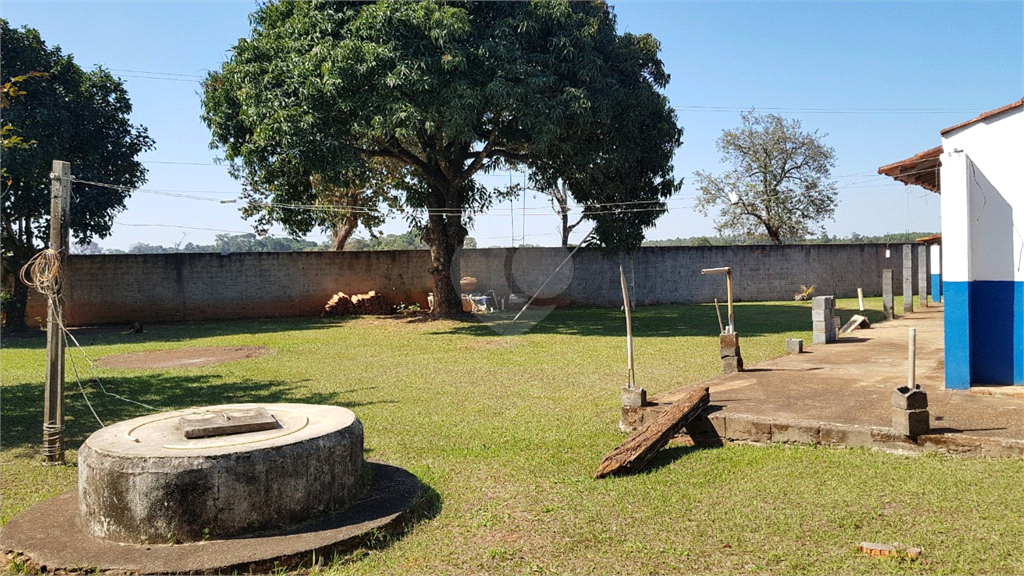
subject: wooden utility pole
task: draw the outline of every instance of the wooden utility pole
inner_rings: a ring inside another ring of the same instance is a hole
[[[60,281],[52,286],[57,289],[48,295],[46,388],[44,396],[43,455],[45,464],[61,464],[65,463],[64,444],[64,395],[65,373],[65,350],[63,334],[63,313],[58,301]],[[63,273],[69,243],[68,218],[71,190],[71,178],[70,163],[54,159],[51,174],[51,219],[49,247],[59,254],[60,269],[58,277]]]

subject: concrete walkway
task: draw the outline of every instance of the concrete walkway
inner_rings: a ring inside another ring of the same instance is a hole
[[[944,390],[943,319],[941,307],[932,307],[843,336],[834,344],[808,346],[802,354],[784,356],[747,367],[745,372],[717,377],[700,384],[709,387],[712,407],[686,429],[697,444],[729,441],[810,443],[869,447],[900,452],[935,451],[990,456],[1023,456],[1024,447],[1024,387],[985,387],[962,391]],[[907,384],[909,327],[917,327],[917,382],[928,393],[931,433],[912,440],[892,431],[892,389]],[[630,416],[624,408],[623,423],[641,425],[684,394],[692,386],[652,396],[649,406]]]

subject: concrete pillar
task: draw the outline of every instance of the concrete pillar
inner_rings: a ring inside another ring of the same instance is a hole
[[[918,266],[918,299],[919,307],[928,307],[928,297],[927,299],[929,278],[928,273],[928,246],[922,244],[917,246]]]
[[[961,150],[946,151],[942,156],[940,174],[942,193],[940,197],[942,225],[942,264],[944,315],[944,345],[945,389],[970,389],[972,366],[971,308],[968,297],[968,284],[971,279],[970,266],[972,214],[969,193],[968,158]]]
[[[913,245],[902,245],[903,269],[902,279],[903,281],[903,307],[905,313],[913,311]]]
[[[887,320],[891,320],[894,318],[893,301],[893,269],[882,269],[882,286],[883,308]]]
[[[930,247],[930,256],[929,263],[931,290],[931,298],[932,302],[941,302],[941,245],[935,244]]]

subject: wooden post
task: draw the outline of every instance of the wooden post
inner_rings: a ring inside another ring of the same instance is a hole
[[[620,280],[626,317],[627,339],[627,361],[628,365],[627,388],[635,388],[635,379],[633,353],[633,342],[631,322],[630,300],[622,266],[620,264]]]
[[[49,298],[47,322],[47,365],[44,401],[43,448],[44,464],[61,464],[65,463],[64,444],[64,377],[65,363],[62,310],[57,304],[58,295],[53,295]],[[51,184],[51,202],[50,249],[58,252],[62,270],[65,265],[69,239],[67,218],[71,192],[71,180],[70,163],[56,160],[52,163]]]

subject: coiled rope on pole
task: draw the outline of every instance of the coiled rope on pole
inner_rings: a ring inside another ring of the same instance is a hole
[[[23,283],[45,295],[55,309],[61,309],[60,297],[64,286],[64,271],[61,265],[60,252],[52,249],[44,249],[31,258],[20,271],[20,278]],[[60,330],[64,336],[66,350],[71,350],[66,341],[70,339],[81,352],[92,370],[94,380],[99,386],[103,394],[155,411],[159,411],[155,407],[130,399],[107,390],[96,373],[95,366],[82,347],[61,320],[64,314],[58,314],[55,329]],[[90,402],[81,381],[74,358],[74,354],[68,353],[78,386],[87,406],[101,426],[105,426]],[[64,427],[49,423],[44,423],[44,435],[62,437]],[[48,449],[44,445],[44,455],[57,454],[60,450],[55,446]]]
[[[60,253],[52,249],[45,249],[36,254],[22,268],[20,272],[20,278],[23,283],[52,299],[59,297],[63,288],[63,269],[61,265]]]

